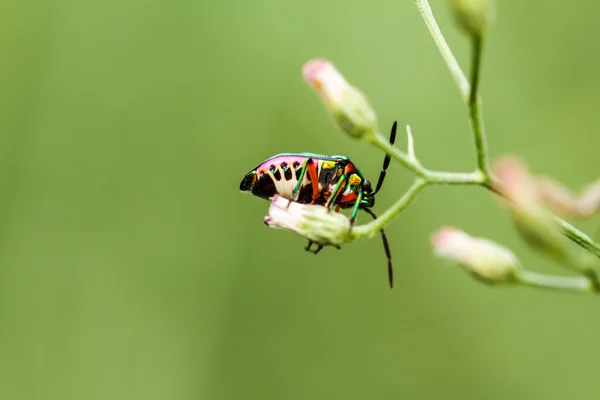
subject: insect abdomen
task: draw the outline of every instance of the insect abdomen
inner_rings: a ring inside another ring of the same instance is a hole
[[[244,177],[240,185],[240,190],[247,191],[251,191],[254,195],[264,198],[269,198],[277,194],[282,197],[290,199],[296,186],[304,164],[307,158],[306,157],[291,155],[280,155],[267,160],[251,171]],[[309,203],[312,199],[312,189],[309,174],[305,174],[300,189],[299,197],[297,201],[303,203]]]

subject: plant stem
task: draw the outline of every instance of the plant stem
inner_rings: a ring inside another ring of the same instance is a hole
[[[477,36],[472,39],[473,49],[471,69],[471,89],[468,102],[470,116],[473,132],[476,151],[478,168],[485,176],[487,180],[491,180],[491,173],[489,164],[485,130],[483,123],[483,119],[481,103],[481,99],[478,94],[479,84],[479,79],[481,67],[481,62],[483,46],[483,37]]]
[[[434,17],[431,9],[427,0],[414,0],[415,3],[429,31],[452,76],[465,102],[469,100],[470,85],[467,79],[440,30]]]
[[[578,245],[597,257],[600,258],[600,244],[591,239],[590,237],[573,226],[567,222],[560,218],[556,217],[556,221],[560,226],[565,236]]]
[[[427,0],[414,0],[417,7],[430,33],[456,84],[463,99],[469,108],[469,113],[472,126],[476,150],[478,168],[484,175],[487,182],[491,179],[486,139],[481,108],[481,100],[478,94],[479,86],[479,79],[481,67],[481,58],[483,46],[483,40],[482,36],[477,36],[472,39],[472,45],[471,82],[468,81],[458,62],[454,56],[437,23]]]
[[[377,147],[398,161],[404,166],[429,184],[443,184],[482,185],[487,181],[484,175],[480,171],[470,172],[455,172],[433,171],[424,167],[414,158],[409,157],[407,153],[390,144],[382,134],[376,133],[371,140],[371,144]]]
[[[525,270],[520,270],[517,274],[517,280],[520,284],[533,287],[546,289],[567,290],[582,292],[598,292],[588,278],[584,277],[570,277],[547,275]]]
[[[399,200],[376,219],[367,224],[356,226],[352,229],[352,234],[355,239],[366,236],[373,236],[378,232],[398,214],[402,211],[415,199],[417,195],[428,183],[425,179],[417,178],[412,185]]]

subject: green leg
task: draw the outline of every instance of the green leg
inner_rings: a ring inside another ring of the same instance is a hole
[[[352,211],[351,217],[350,220],[350,226],[352,227],[356,219],[358,212],[360,208],[361,202],[363,196],[363,192],[361,190],[356,198],[356,202]]]
[[[306,173],[308,164],[308,163],[313,161],[310,157],[306,159],[302,165],[300,175],[298,178],[297,183],[293,191],[292,196],[290,200],[293,201],[297,201],[297,197],[298,197],[302,182]]]
[[[340,190],[343,186],[347,176],[342,174],[337,183],[332,193],[326,203],[325,207],[329,210],[331,206],[335,201],[338,195]]]

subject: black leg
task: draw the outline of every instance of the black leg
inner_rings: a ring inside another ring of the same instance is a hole
[[[389,284],[390,288],[393,288],[393,281],[394,279],[393,274],[393,270],[391,253],[387,237],[383,229],[380,230],[382,238],[383,244],[387,259],[388,263],[387,268],[388,266],[388,276]],[[376,219],[377,217],[370,209],[366,208],[361,208],[366,212],[374,218],[372,219]]]
[[[313,241],[309,240],[308,239],[308,243],[307,245],[304,249],[308,252],[312,251],[311,250],[311,248],[314,243]]]
[[[318,254],[322,249],[324,246],[320,244],[318,244],[310,240],[309,240],[308,244],[305,248],[305,250],[314,254]],[[311,248],[313,244],[317,244],[317,248],[313,250],[312,248]],[[339,249],[339,246],[338,247]]]
[[[317,248],[316,249],[311,251],[312,253],[316,255],[317,254],[322,250],[324,246],[320,244],[319,244]]]
[[[383,161],[383,165],[375,190],[370,194],[376,194],[381,188],[386,175],[387,168],[388,168],[390,163],[391,157],[387,153]],[[394,145],[396,135],[397,125],[397,120],[393,124],[390,135],[390,144]]]

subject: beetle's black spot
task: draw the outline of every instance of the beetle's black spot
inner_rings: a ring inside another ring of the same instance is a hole
[[[293,175],[292,170],[292,169],[287,168],[283,170],[284,172],[284,177],[286,180],[287,181],[291,180]],[[282,166],[283,168],[283,165]]]
[[[273,178],[274,177],[276,181],[280,181],[281,179],[281,175],[279,170],[277,168],[273,174]]]
[[[322,169],[319,175],[319,183],[324,186],[326,186],[333,182],[336,179],[339,167],[337,164],[334,168],[330,169]]]
[[[269,166],[269,170],[271,173],[275,173],[275,172],[277,169],[276,165],[272,164]]]
[[[248,191],[252,190],[252,187],[256,179],[256,173],[257,172],[253,171],[245,175],[241,183],[240,184],[240,190],[244,191]]]
[[[298,180],[300,179],[302,173],[302,169],[299,162],[298,163],[297,161],[293,163],[293,170],[295,179]],[[306,175],[307,175],[306,171],[305,174]]]
[[[257,181],[252,188],[252,194],[267,199],[273,196],[277,193],[276,187],[273,180],[270,175],[263,174]]]
[[[281,162],[281,165],[280,163],[281,168],[284,172],[286,171],[288,167],[288,163],[284,161],[285,162]]]
[[[308,184],[301,187],[300,190],[297,202],[305,204],[311,203],[312,201],[312,196],[313,192],[311,184]]]
[[[265,174],[264,171],[261,171],[259,175],[259,178],[263,178]]]

